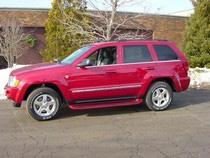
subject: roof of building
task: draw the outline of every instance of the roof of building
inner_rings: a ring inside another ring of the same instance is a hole
[[[22,26],[27,27],[43,27],[43,24],[46,19],[47,19],[48,15],[48,13],[49,9],[37,8],[0,8],[0,24],[6,20],[14,16]]]
[[[183,16],[188,17],[192,14],[194,13],[194,9],[187,9],[189,10],[184,10],[171,13],[169,13],[169,15],[176,16]]]
[[[49,10],[51,9],[47,8],[0,8],[0,24],[7,19],[11,18],[13,16],[17,19],[20,24],[25,27],[44,27],[43,22],[47,19]],[[187,17],[181,16],[166,15],[156,14],[145,14],[143,15],[149,17],[168,18],[182,19],[186,20]],[[118,15],[125,14],[138,14],[140,13],[126,12],[118,12]],[[91,10],[89,11],[93,12],[95,11]]]

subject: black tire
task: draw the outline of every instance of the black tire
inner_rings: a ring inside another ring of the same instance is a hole
[[[21,103],[13,103],[13,107],[17,108],[21,107]]]
[[[51,88],[43,87],[44,88],[39,88],[31,92],[32,93],[28,96],[26,104],[26,109],[29,115],[33,118],[39,121],[48,120],[52,119],[56,117],[60,109],[61,103],[61,99],[58,93],[52,89]],[[37,107],[37,105],[33,103],[38,100],[38,99],[42,98],[42,101],[39,102],[39,105],[41,102],[41,106],[38,106],[39,107],[41,107],[42,106],[46,109],[48,108],[50,109],[50,102],[49,104],[45,102],[52,101],[53,101],[53,105],[51,102],[53,108],[51,110],[53,111],[48,116],[47,111],[48,110],[45,110],[46,112],[46,113],[42,113],[44,111],[43,109],[42,111],[40,115],[37,113],[38,110],[34,108],[38,108]],[[44,101],[44,96],[46,97],[46,101]],[[47,104],[43,106],[43,104],[45,103]],[[41,116],[42,115],[44,116]]]
[[[171,87],[168,83],[160,81],[156,81],[158,82],[154,82],[149,88],[147,92],[145,97],[144,102],[149,109],[155,111],[159,111],[167,109],[171,103],[173,99],[173,92]],[[154,98],[153,96],[157,95],[157,91],[160,91],[161,94],[161,90],[166,90],[168,93],[159,97],[161,99],[152,99]],[[165,103],[161,101],[159,102],[163,104],[163,106],[159,106],[155,105],[158,104],[158,100],[159,100],[163,99],[160,97],[163,97],[167,100],[169,101],[165,101]],[[157,100],[157,104],[156,102]],[[166,97],[167,96],[169,97]]]

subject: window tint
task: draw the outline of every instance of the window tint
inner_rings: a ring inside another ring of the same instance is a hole
[[[159,61],[172,60],[177,60],[179,59],[175,52],[168,46],[166,45],[154,45],[154,48],[155,50]]]
[[[93,66],[107,65],[116,64],[117,51],[116,47],[107,47],[105,48],[101,48],[92,53],[91,55],[86,58],[90,59],[92,67]]]
[[[123,62],[126,63],[144,62],[152,61],[152,59],[149,51],[147,47],[148,46],[123,46],[123,55],[124,57]]]

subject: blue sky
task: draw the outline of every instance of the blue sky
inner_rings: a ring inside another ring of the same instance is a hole
[[[160,8],[160,9],[159,13],[164,14],[166,14],[184,10],[192,9],[193,7],[190,1],[191,0],[146,0],[146,1],[143,6],[147,6],[147,12],[151,12],[153,13],[157,12],[158,8]],[[12,7],[31,8],[50,8],[51,6],[52,0],[0,0],[0,7]],[[131,5],[133,6],[128,6],[121,8],[122,11],[141,12],[143,11],[143,9],[137,5]],[[99,0],[95,0],[98,1],[99,3]],[[149,11],[148,9],[149,7]]]

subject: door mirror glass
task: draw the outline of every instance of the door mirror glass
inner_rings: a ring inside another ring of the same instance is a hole
[[[88,58],[84,58],[86,59],[83,59],[81,63],[79,63],[77,67],[83,68],[87,66],[91,66],[92,65],[90,60]]]

